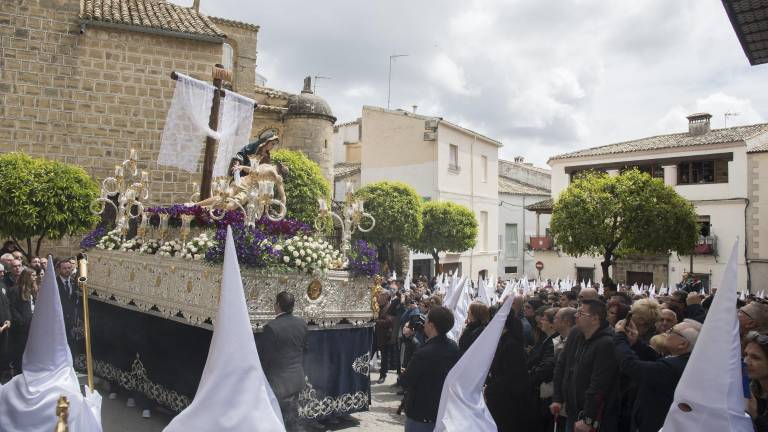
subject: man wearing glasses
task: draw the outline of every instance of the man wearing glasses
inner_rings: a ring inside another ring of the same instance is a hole
[[[567,429],[575,432],[616,431],[618,426],[618,364],[614,355],[613,330],[606,321],[607,307],[602,301],[588,298],[581,301],[581,305],[576,314],[576,324],[558,361],[555,373],[553,403],[549,406],[553,415],[559,415],[564,404],[567,410]]]
[[[666,415],[674,399],[674,391],[686,366],[703,324],[691,319],[686,319],[666,331],[663,345],[670,354],[662,358],[651,348],[641,340],[638,340],[638,333],[633,323],[626,324],[626,320],[619,321],[616,326],[616,334],[614,339],[615,353],[621,372],[637,384],[638,392],[631,413],[631,431],[645,432],[650,431],[656,432],[663,426]]]

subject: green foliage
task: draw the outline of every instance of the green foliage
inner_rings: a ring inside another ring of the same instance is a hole
[[[376,220],[375,228],[371,232],[359,235],[360,237],[379,246],[388,246],[395,241],[407,246],[414,247],[422,229],[421,199],[414,189],[405,183],[392,181],[382,181],[366,185],[355,193],[355,197],[365,199],[365,208]]]
[[[271,158],[274,163],[280,162],[288,168],[290,172],[284,182],[287,204],[287,217],[299,220],[312,226],[319,211],[318,199],[322,197],[330,202],[331,192],[331,187],[328,181],[323,176],[318,164],[307,157],[303,152],[284,149],[271,151]]]
[[[423,229],[414,248],[418,251],[431,254],[435,260],[439,262],[438,252],[459,252],[475,247],[478,231],[478,224],[473,212],[466,207],[447,201],[442,202],[428,202],[423,204],[422,209]]]
[[[698,237],[695,212],[691,203],[677,194],[672,187],[664,185],[663,181],[636,170],[630,170],[618,176],[612,177],[601,173],[591,172],[578,177],[560,196],[554,207],[550,227],[556,243],[569,255],[603,255],[605,260],[603,268],[605,273],[615,257],[631,254],[654,254],[671,252],[688,253],[693,249]]]
[[[98,222],[98,217],[90,212],[90,204],[98,195],[98,186],[82,168],[73,165],[42,159],[34,159],[22,153],[11,153],[0,156],[0,183],[3,188],[3,202],[0,206],[0,236],[13,238],[19,242],[26,239],[27,245],[26,254],[38,254],[42,238],[59,239],[66,235],[73,235],[90,228]],[[33,252],[31,242],[33,237],[38,237],[37,247]]]

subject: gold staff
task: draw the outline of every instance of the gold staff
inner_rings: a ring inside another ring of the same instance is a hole
[[[66,397],[62,395],[58,400],[56,408],[57,422],[55,432],[68,432],[68,419],[69,405],[68,401]]]
[[[93,373],[93,363],[91,349],[90,329],[89,310],[87,283],[87,277],[88,259],[85,253],[78,254],[78,283],[83,295],[83,321],[86,352],[87,381],[90,392],[94,392]]]

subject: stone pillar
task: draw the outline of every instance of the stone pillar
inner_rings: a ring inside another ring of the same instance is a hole
[[[671,186],[677,186],[678,172],[677,165],[667,165],[663,166],[664,174],[664,184]]]

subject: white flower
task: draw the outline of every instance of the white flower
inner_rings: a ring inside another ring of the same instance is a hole
[[[303,249],[299,251],[299,252],[301,256],[305,256],[305,252]]]
[[[299,255],[300,254],[296,251],[294,251],[292,255],[295,257],[298,257]]]
[[[279,245],[275,245],[274,247],[274,251],[275,250],[279,251],[282,250],[282,246],[278,244]]]
[[[283,259],[283,260],[285,263],[289,263],[290,259],[288,256],[284,256]]]
[[[303,265],[303,263],[300,259],[296,259],[295,262],[295,264],[299,266]]]
[[[200,260],[204,257],[203,256],[199,254],[195,254],[197,255],[194,255],[194,259],[196,260]]]

